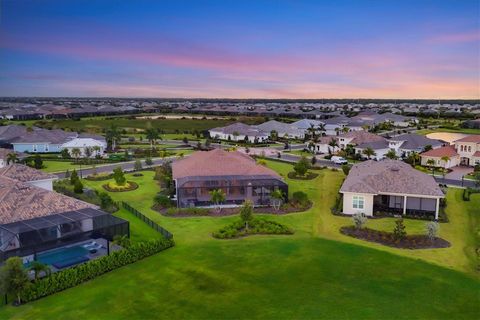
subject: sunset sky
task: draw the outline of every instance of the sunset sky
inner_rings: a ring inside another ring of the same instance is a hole
[[[51,1],[2,0],[0,4],[0,96],[65,96],[172,97],[279,98],[480,98],[480,5],[478,0],[426,1],[383,0],[315,1],[140,1],[114,0],[80,1],[73,0]]]

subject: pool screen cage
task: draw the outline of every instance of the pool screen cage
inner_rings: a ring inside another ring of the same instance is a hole
[[[129,222],[97,209],[91,208],[86,208],[78,210],[66,212],[0,225],[0,262],[12,256],[24,256],[51,249],[59,246],[93,238],[104,238],[110,240],[116,235],[125,235],[129,236]]]
[[[280,179],[271,176],[255,175],[245,175],[241,176],[233,175],[226,175],[221,177],[209,176],[194,176],[181,178],[176,181],[177,188],[177,199],[179,207],[206,206],[212,205],[210,191],[220,189],[225,193],[226,198],[224,204],[241,204],[248,199],[252,201],[255,206],[266,206],[271,204],[271,193],[275,190],[280,189],[284,195],[284,201],[288,201],[288,185]]]

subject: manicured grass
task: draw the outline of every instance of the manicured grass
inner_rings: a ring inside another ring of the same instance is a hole
[[[226,318],[291,319],[319,318],[328,319],[360,318],[381,319],[439,319],[443,318],[470,319],[477,317],[480,308],[478,301],[480,282],[475,271],[475,248],[478,244],[478,234],[480,195],[472,195],[472,202],[462,202],[460,189],[449,189],[447,210],[451,223],[441,224],[440,236],[453,243],[451,249],[405,250],[386,247],[345,236],[337,232],[342,225],[352,225],[351,219],[332,215],[330,209],[344,177],[342,171],[318,170],[319,176],[310,182],[286,179],[290,186],[290,193],[301,190],[307,193],[314,202],[314,206],[306,212],[277,216],[269,214],[268,218],[294,228],[295,234],[288,236],[255,236],[234,240],[215,240],[210,233],[240,218],[235,216],[178,218],[163,216],[152,210],[153,197],[160,190],[151,172],[146,170],[141,178],[127,174],[126,178],[139,184],[139,189],[124,193],[110,193],[114,199],[126,201],[173,233],[177,245],[167,251],[109,273],[77,287],[20,307],[0,307],[0,318],[59,319],[124,319],[167,318],[222,319]],[[130,220],[133,241],[138,241],[155,235],[127,212],[122,211],[117,214]],[[394,219],[387,218],[367,221],[367,227],[380,230],[393,230]],[[405,220],[408,233],[424,233],[425,221]],[[267,160],[267,165],[285,176],[292,170],[291,165]],[[99,189],[104,182],[84,181],[85,185]]]
[[[73,163],[69,161],[60,161],[48,160],[44,160],[43,162],[44,168],[42,168],[42,171],[53,173],[56,172],[62,172],[68,170],[72,171],[74,169],[78,171],[80,169],[80,165],[75,164],[71,164]],[[92,168],[92,166],[90,165],[82,165],[81,167],[82,171],[83,169]],[[98,164],[97,167],[99,166]]]
[[[422,129],[415,132],[416,133],[422,135],[426,135],[431,133],[440,132],[460,133],[469,134],[480,134],[480,130],[479,129],[461,128],[456,129],[442,128],[437,128],[433,129]]]

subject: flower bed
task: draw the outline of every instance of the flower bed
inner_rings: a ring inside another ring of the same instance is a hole
[[[262,234],[267,235],[275,234],[280,235],[290,235],[294,233],[292,229],[286,226],[276,222],[257,218],[251,220],[248,224],[248,229],[245,228],[245,223],[239,220],[213,233],[212,236],[219,239],[230,239],[248,236],[251,235],[258,235]]]
[[[132,181],[128,181],[123,185],[119,185],[114,182],[110,182],[107,184],[102,185],[102,187],[106,190],[110,192],[123,192],[132,191],[138,188],[138,184]]]
[[[288,178],[295,180],[311,180],[315,179],[319,175],[318,173],[308,172],[307,173],[305,176],[300,176],[295,173],[297,172],[292,172],[294,171],[290,172],[289,171],[288,176],[287,174]]]
[[[377,243],[388,246],[405,249],[417,249],[440,248],[445,248],[450,247],[450,243],[444,239],[436,237],[432,240],[424,235],[408,235],[403,239],[394,239],[393,233],[366,228],[358,229],[353,226],[345,226],[339,229],[341,233],[348,236],[359,239]]]
[[[221,212],[213,208],[167,208],[157,205],[156,205],[151,208],[165,216],[176,217],[182,217],[205,216],[219,216],[217,217],[235,215],[239,214],[240,207],[230,208],[222,208]],[[311,208],[312,204],[310,201],[307,206],[296,206],[290,203],[282,205],[277,211],[272,207],[258,207],[254,208],[254,213],[261,214],[276,214],[278,215],[305,211]]]

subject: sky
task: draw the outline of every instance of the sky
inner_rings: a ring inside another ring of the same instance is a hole
[[[0,5],[0,96],[100,97],[219,98],[305,98],[480,99],[480,1],[476,0],[396,0],[340,0],[332,1],[271,0],[218,1],[70,0],[1,0]]]

